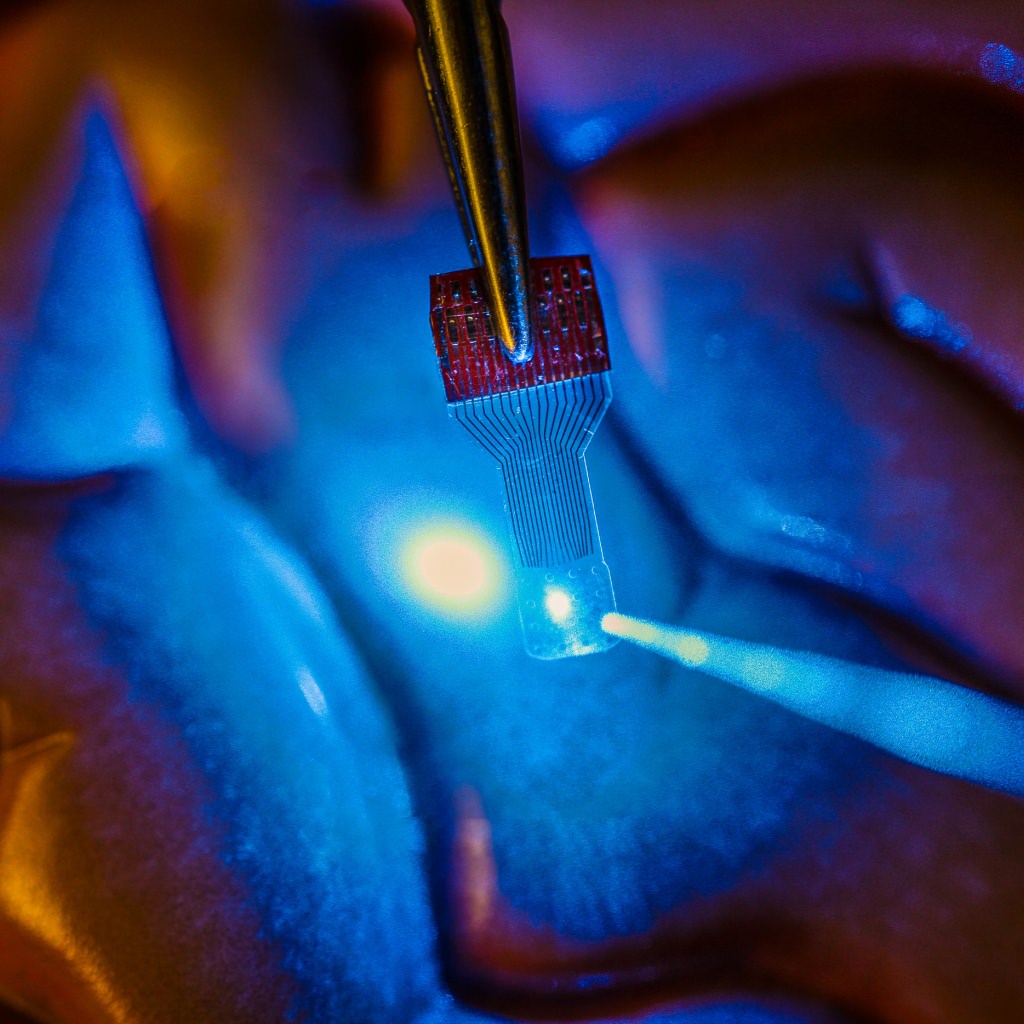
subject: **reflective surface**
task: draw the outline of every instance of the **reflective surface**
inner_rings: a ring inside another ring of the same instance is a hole
[[[495,331],[508,357],[515,363],[528,362],[534,350],[528,230],[519,125],[512,65],[507,32],[496,0],[406,0],[417,27],[419,63],[440,146],[471,257],[480,272],[494,320]]]

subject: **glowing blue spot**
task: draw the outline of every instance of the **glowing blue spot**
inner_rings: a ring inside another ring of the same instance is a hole
[[[297,671],[297,680],[308,705],[315,714],[324,718],[328,713],[327,703],[322,691],[307,667],[303,666]]]
[[[907,336],[933,341],[951,353],[960,352],[969,345],[972,340],[971,332],[965,324],[951,322],[945,313],[931,306],[921,298],[907,294],[896,299],[892,305],[891,314],[894,325]]]
[[[133,444],[141,450],[158,450],[166,445],[169,439],[168,432],[164,423],[152,410],[147,410],[142,415],[131,437]]]
[[[989,81],[1000,83],[1012,78],[1016,58],[1014,52],[1008,47],[1002,44],[990,43],[984,48],[980,61],[980,67],[983,74]]]
[[[616,141],[617,133],[615,125],[608,117],[596,116],[577,125],[567,132],[560,140],[559,146],[562,158],[572,166],[581,166],[594,161],[605,155]]]
[[[700,638],[709,651],[700,671],[760,695],[804,717],[863,740],[915,765],[1024,797],[1024,709],[941,679],[866,666],[814,653],[782,650],[771,646],[673,628],[616,614],[604,617],[605,630],[688,665],[691,661],[681,654],[681,642]]]
[[[923,338],[930,336],[935,326],[936,314],[923,300],[906,294],[894,302],[892,313],[893,319],[899,329],[910,335]]]
[[[401,555],[403,574],[412,593],[423,603],[441,612],[463,617],[475,617],[488,614],[494,610],[503,588],[504,574],[494,545],[488,537],[468,527],[457,524],[433,524],[417,531],[407,540]]]
[[[983,77],[994,84],[1004,85],[1016,91],[1024,91],[1024,58],[1005,45],[998,43],[990,43],[984,47],[979,62],[979,67]]]

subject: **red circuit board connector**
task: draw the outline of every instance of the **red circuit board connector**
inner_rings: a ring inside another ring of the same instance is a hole
[[[532,258],[534,353],[531,359],[518,365],[508,358],[494,332],[476,269],[463,270],[431,277],[431,325],[446,395],[449,402],[463,401],[608,371],[610,367],[603,317],[589,257],[583,256]]]

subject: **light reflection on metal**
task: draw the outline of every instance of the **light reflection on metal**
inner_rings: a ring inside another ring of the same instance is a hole
[[[440,145],[473,262],[480,270],[497,334],[508,356],[516,363],[530,359],[533,349],[529,269],[529,247],[519,128],[507,31],[494,0],[405,0],[417,26],[419,62]]]
[[[759,695],[806,718],[858,738],[911,763],[1016,796],[1024,796],[1024,708],[938,678],[867,666],[820,654],[790,650],[664,625],[615,613],[605,616],[602,625],[605,631]]]

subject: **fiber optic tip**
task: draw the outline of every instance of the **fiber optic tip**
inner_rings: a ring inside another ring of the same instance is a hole
[[[1019,704],[990,696],[944,679],[862,664],[814,652],[789,650],[772,645],[677,628],[612,612],[601,617],[602,630],[766,699],[805,718],[857,738],[906,762],[1019,797],[1024,797],[1024,709]]]
[[[601,621],[601,629],[609,635],[628,640],[677,660],[690,667],[702,666],[709,658],[710,650],[707,642],[699,635],[680,630],[670,632],[656,624],[637,619],[615,612],[611,612],[604,615]]]
[[[656,628],[648,625],[637,620],[633,620],[622,614],[615,612],[604,614],[601,623],[602,629],[611,635],[621,638],[633,638],[635,629],[639,628],[646,629],[650,634],[650,639],[654,639],[657,634]]]

